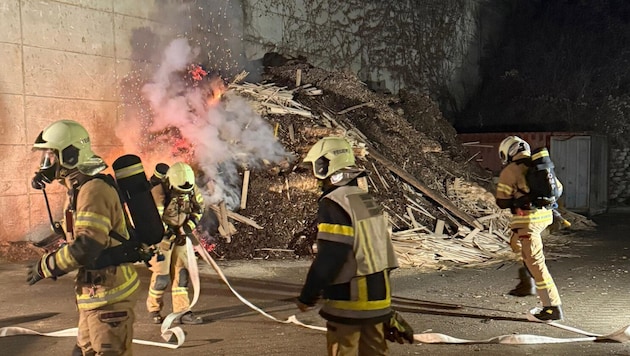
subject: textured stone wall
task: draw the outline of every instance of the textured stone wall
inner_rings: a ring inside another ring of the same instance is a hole
[[[157,48],[174,33],[173,27],[159,19],[164,17],[160,11],[173,2],[154,0],[131,1],[117,0],[76,0],[50,1],[28,0],[1,0],[0,6],[0,99],[0,212],[2,219],[0,226],[0,240],[22,240],[31,232],[48,225],[48,215],[42,193],[31,188],[30,181],[39,161],[39,156],[31,151],[32,144],[40,131],[51,122],[66,118],[80,121],[91,133],[94,150],[111,162],[110,155],[122,145],[115,135],[114,129],[122,116],[121,102],[125,101],[120,83],[131,72],[149,65],[151,48]],[[52,184],[47,191],[54,212],[58,213],[65,196],[59,184]]]
[[[611,205],[618,206],[630,204],[630,149],[626,148],[622,149],[610,149],[609,166],[609,200]]]
[[[327,69],[346,69],[359,74],[359,78],[373,86],[395,92],[402,88],[426,90],[446,107],[451,108],[461,107],[476,88],[479,80],[477,64],[483,45],[492,39],[501,23],[504,8],[509,3],[501,0],[437,0],[403,1],[353,0],[339,1],[315,0],[244,0],[246,54],[250,58],[259,58],[266,52],[275,51],[296,56],[305,56],[312,63]]]

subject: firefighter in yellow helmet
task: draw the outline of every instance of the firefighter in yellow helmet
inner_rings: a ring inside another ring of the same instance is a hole
[[[103,268],[96,268],[98,256],[107,248],[121,244],[114,236],[129,239],[122,205],[117,190],[103,179],[94,179],[108,166],[101,158],[92,152],[89,134],[79,123],[69,120],[61,120],[51,124],[39,134],[34,144],[34,150],[41,151],[41,159],[39,169],[33,180],[33,187],[40,189],[56,180],[67,188],[69,199],[66,204],[62,225],[67,243],[54,252],[46,254],[28,270],[27,282],[31,285],[45,278],[56,278],[78,269],[75,284],[76,301],[79,314],[77,344],[72,355],[132,355],[132,345],[134,314],[133,307],[135,303],[140,280],[131,262]]]
[[[323,305],[319,313],[327,322],[327,347],[329,355],[388,355],[387,340],[401,342],[413,342],[413,330],[391,307],[390,271],[398,267],[390,236],[388,222],[380,204],[358,183],[360,178],[366,175],[365,170],[356,167],[352,147],[345,139],[338,137],[326,137],[317,142],[309,151],[303,161],[312,166],[315,177],[320,181],[323,193],[318,202],[317,255],[311,266],[297,303],[299,309],[303,312],[316,305],[319,298],[323,296]]]
[[[559,292],[546,265],[541,234],[553,221],[552,210],[544,207],[537,207],[531,204],[527,195],[530,189],[527,185],[526,176],[529,162],[531,158],[531,150],[529,144],[518,136],[509,136],[501,142],[499,149],[499,156],[504,166],[499,177],[496,195],[496,204],[503,209],[510,209],[512,213],[512,219],[510,225],[512,232],[510,244],[514,252],[520,252],[525,266],[519,270],[520,283],[508,293],[519,297],[538,294],[543,308],[532,315],[537,319],[543,321],[563,320],[563,314]],[[562,185],[557,181],[559,188]]]
[[[188,295],[189,274],[188,269],[188,256],[186,248],[186,239],[190,238],[193,242],[197,241],[193,231],[199,223],[204,211],[204,203],[203,198],[195,183],[195,175],[192,168],[184,162],[178,162],[169,167],[164,177],[163,183],[156,184],[151,191],[165,228],[165,235],[163,239],[158,245],[159,253],[154,256],[150,262],[152,274],[146,306],[154,323],[162,323],[163,319],[161,312],[163,305],[163,296],[170,283],[173,311],[175,313],[183,313],[176,321],[183,324],[202,324],[203,318],[194,315],[190,309],[190,301]]]

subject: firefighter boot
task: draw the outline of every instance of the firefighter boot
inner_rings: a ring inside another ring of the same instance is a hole
[[[538,313],[532,315],[539,321],[546,322],[559,321],[564,319],[563,312],[561,306],[547,306],[539,310]]]
[[[153,311],[155,312],[150,312],[150,316],[154,324],[160,324],[163,322],[164,318],[161,316],[159,311]]]
[[[536,295],[535,283],[529,272],[526,267],[521,267],[519,270],[519,277],[520,281],[518,285],[507,294],[511,295],[521,297]]]
[[[194,325],[201,324],[203,323],[203,319],[201,317],[193,315],[192,311],[188,311],[179,318],[179,322],[182,324]]]

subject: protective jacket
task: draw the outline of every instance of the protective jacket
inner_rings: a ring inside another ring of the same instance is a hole
[[[127,263],[117,266],[112,266],[96,270],[88,268],[105,249],[116,246],[121,243],[109,235],[112,230],[127,240],[129,237],[121,204],[117,190],[101,179],[92,179],[86,176],[75,174],[66,178],[64,183],[69,189],[69,199],[65,207],[65,217],[62,222],[68,243],[56,251],[42,258],[44,268],[41,269],[46,277],[57,277],[78,269],[75,285],[75,290],[78,310],[90,310],[130,299],[139,286],[139,280],[132,263]]]
[[[526,174],[528,167],[525,159],[530,156],[520,153],[514,157],[513,161],[504,167],[500,174],[497,186],[496,199],[497,205],[501,208],[510,208],[512,213],[512,218],[510,226],[511,229],[527,228],[531,224],[541,224],[548,225],[553,222],[552,210],[544,208],[537,208],[529,204],[527,195],[530,190],[526,181]],[[557,182],[561,187],[561,182]]]
[[[146,304],[148,312],[159,312],[163,307],[163,297],[168,284],[171,283],[171,292],[173,311],[177,313],[189,309],[190,301],[188,297],[188,259],[185,245],[187,236],[196,244],[197,240],[192,233],[202,217],[204,210],[204,203],[203,198],[195,185],[190,193],[183,193],[171,196],[165,184],[158,184],[152,188],[151,192],[165,228],[165,234],[162,242],[158,244],[159,254],[164,258],[159,260],[157,254],[150,260],[152,275]]]
[[[388,228],[388,224],[381,207],[368,192],[353,185],[345,185],[324,193],[319,201],[318,230],[317,238],[318,254],[310,269],[300,297],[300,302],[313,306],[323,290],[324,304],[320,311],[321,316],[327,320],[345,324],[374,324],[388,320],[391,314],[391,294],[389,272],[398,266]]]

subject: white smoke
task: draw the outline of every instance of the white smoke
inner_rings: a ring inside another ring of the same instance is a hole
[[[149,157],[143,157],[143,161],[172,163],[183,160],[203,172],[196,172],[203,178],[199,187],[204,191],[207,203],[214,204],[224,200],[228,208],[232,209],[240,205],[241,181],[238,172],[240,168],[246,166],[252,169],[260,166],[265,161],[276,163],[290,156],[276,139],[268,122],[255,112],[246,100],[233,93],[226,92],[220,100],[208,101],[212,96],[212,89],[207,85],[195,86],[186,81],[183,74],[198,55],[198,50],[191,47],[186,39],[181,38],[172,41],[165,49],[160,66],[149,82],[141,87],[142,96],[150,103],[151,117],[150,124],[142,131],[143,139],[139,140],[158,146],[144,151]],[[172,147],[172,141],[158,141],[153,135],[163,133],[177,127],[179,139],[185,139],[194,154],[183,159]]]

